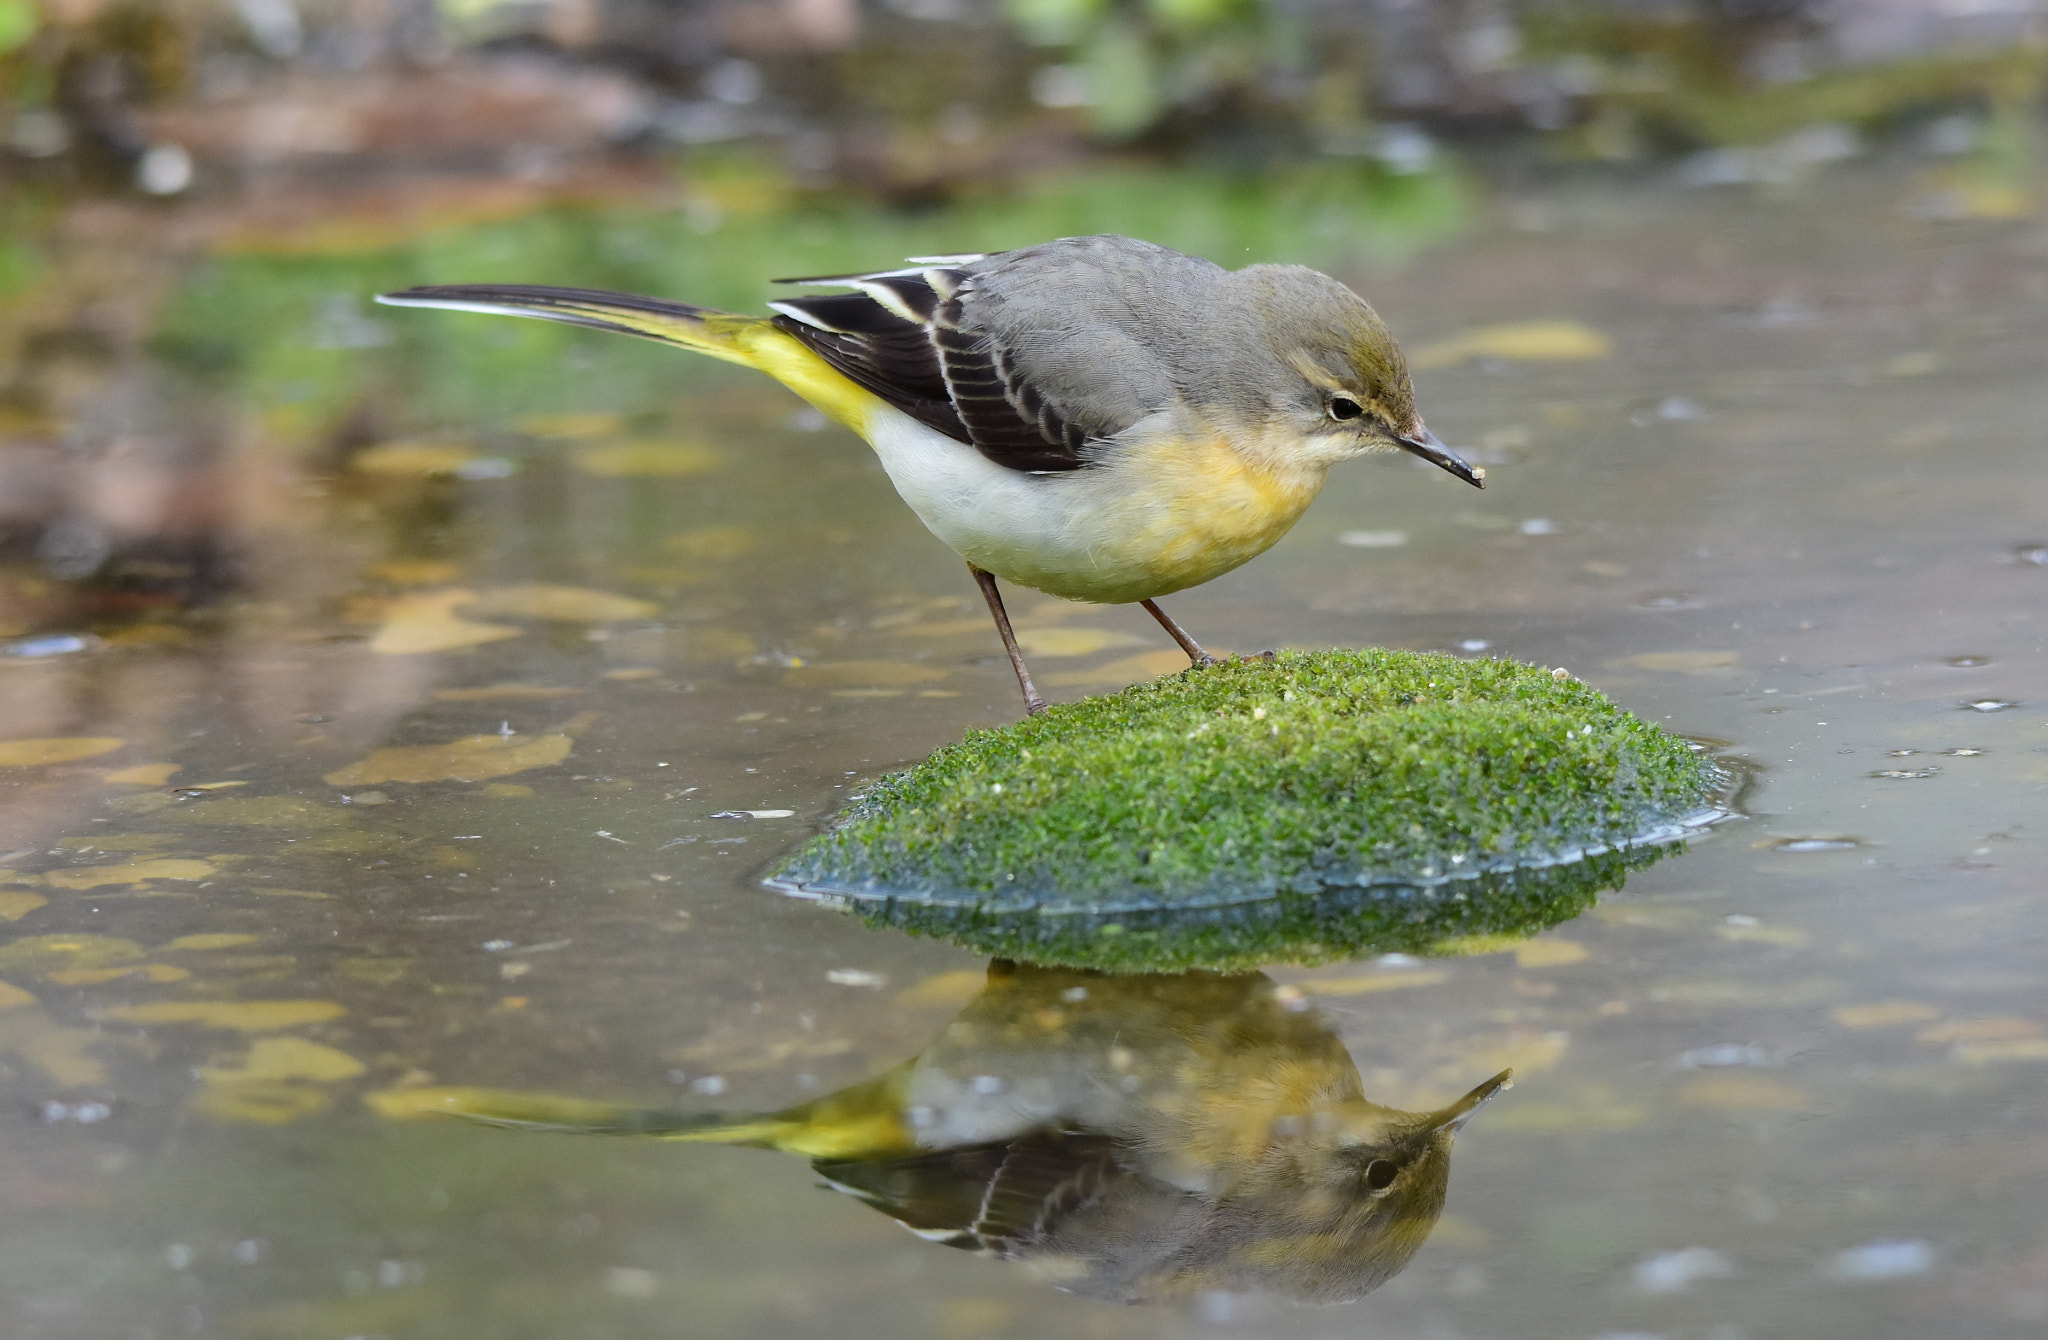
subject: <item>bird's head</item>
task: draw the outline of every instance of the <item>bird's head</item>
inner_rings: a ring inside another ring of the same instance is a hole
[[[1226,282],[1243,293],[1259,331],[1252,337],[1275,360],[1259,383],[1266,394],[1259,413],[1270,422],[1276,414],[1300,448],[1325,465],[1368,452],[1398,449],[1407,451],[1480,488],[1485,474],[1460,458],[1426,428],[1417,408],[1405,359],[1389,328],[1360,296],[1332,278],[1301,266],[1257,265],[1232,273]]]
[[[1314,1301],[1345,1301],[1364,1296],[1404,1268],[1436,1224],[1445,1202],[1453,1136],[1480,1106],[1509,1085],[1512,1072],[1501,1072],[1439,1112],[1405,1113],[1354,1098],[1322,1107],[1304,1116],[1299,1131],[1274,1143],[1270,1158],[1219,1199],[1213,1231],[1202,1239],[1221,1248],[1208,1260],[1194,1261],[1180,1283],[1212,1288],[1268,1290]]]

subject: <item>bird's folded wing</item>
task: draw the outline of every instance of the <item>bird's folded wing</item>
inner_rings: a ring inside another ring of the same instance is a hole
[[[967,327],[961,307],[973,294],[974,272],[949,265],[928,265],[912,269],[778,282],[845,285],[855,292],[775,301],[776,324],[817,352],[844,375],[926,425],[975,447],[995,463],[1026,472],[1070,471],[1088,464],[1080,449],[1091,438],[1126,427],[1074,421],[1019,372],[1003,343]]]
[[[1124,1167],[1116,1142],[1105,1136],[1041,1131],[1013,1140],[878,1159],[816,1160],[813,1166],[834,1188],[853,1195],[926,1238],[956,1247],[1007,1255],[1047,1242],[1062,1220],[1091,1206],[1116,1180],[1140,1175]]]

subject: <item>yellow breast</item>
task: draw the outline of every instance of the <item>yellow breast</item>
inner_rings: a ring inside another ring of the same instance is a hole
[[[1112,468],[1130,490],[1129,502],[1120,510],[1130,529],[1110,542],[1116,554],[1148,570],[1159,584],[1153,594],[1165,594],[1209,581],[1271,548],[1295,523],[1321,488],[1326,470],[1318,466],[1286,467],[1255,461],[1219,436],[1143,443]]]

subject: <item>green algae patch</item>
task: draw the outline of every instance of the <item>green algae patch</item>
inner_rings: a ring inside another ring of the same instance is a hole
[[[839,820],[769,879],[770,887],[847,906],[869,920],[1040,963],[1131,969],[1324,960],[1375,951],[1433,952],[1470,937],[1529,934],[1570,916],[1712,818],[1724,776],[1695,746],[1634,717],[1569,675],[1513,662],[1372,649],[1289,654],[1201,667],[970,736],[866,790]]]

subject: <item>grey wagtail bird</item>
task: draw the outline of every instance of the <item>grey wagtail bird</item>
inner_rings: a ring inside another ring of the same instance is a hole
[[[1453,1137],[1483,1103],[1508,1086],[1511,1071],[1494,1076],[1439,1112],[1405,1113],[1367,1101],[1353,1060],[1325,1022],[1261,974],[1103,974],[994,961],[983,990],[920,1055],[868,1081],[778,1113],[742,1117],[620,1108],[574,1099],[463,1088],[397,1089],[370,1096],[374,1108],[396,1118],[442,1113],[500,1126],[751,1146],[804,1155],[833,1188],[853,1195],[929,1240],[1023,1263],[1059,1288],[1100,1298],[1139,1303],[1215,1291],[1268,1291],[1321,1302],[1359,1298],[1402,1270],[1433,1228],[1444,1205]]]
[[[764,371],[870,442],[899,493],[937,537],[967,560],[999,630],[1031,714],[1043,710],[994,581],[997,577],[1074,601],[1142,604],[1197,665],[1212,660],[1155,599],[1215,579],[1268,549],[1294,525],[1336,463],[1373,451],[1404,449],[1478,487],[1484,478],[1423,426],[1401,350],[1373,308],[1340,282],[1301,266],[1261,264],[1234,271],[1137,239],[1107,235],[1064,239],[1002,253],[913,258],[906,269],[775,281],[852,291],[771,302],[772,318],[733,314],[669,301],[579,289],[504,285],[433,285],[380,296],[383,303],[535,317],[650,338]]]

